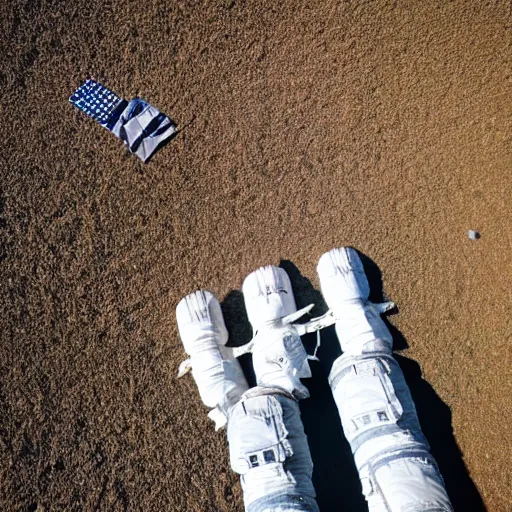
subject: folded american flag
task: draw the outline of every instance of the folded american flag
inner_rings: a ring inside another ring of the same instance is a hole
[[[78,88],[69,99],[71,103],[109,130],[126,144],[131,152],[147,163],[152,156],[176,134],[177,127],[170,118],[163,114],[157,109],[139,98],[135,98],[130,101],[123,99],[110,90],[94,80],[89,79]]]

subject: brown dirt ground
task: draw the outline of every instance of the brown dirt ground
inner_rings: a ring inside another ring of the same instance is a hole
[[[511,124],[512,11],[510,1],[244,1],[7,0],[0,8],[0,111],[2,116],[1,183],[0,505],[3,511],[114,510],[230,511],[242,509],[239,481],[229,468],[224,434],[214,432],[190,377],[177,381],[176,370],[184,355],[177,334],[174,309],[180,298],[197,287],[208,287],[224,300],[227,316],[240,308],[238,290],[245,275],[260,265],[288,260],[319,289],[314,267],[322,252],[339,245],[355,245],[381,268],[385,290],[401,307],[392,320],[410,346],[403,355],[420,365],[423,378],[445,410],[438,417],[432,408],[423,415],[454,435],[467,469],[465,486],[451,483],[451,496],[461,510],[478,510],[479,493],[488,511],[512,511],[511,348],[512,235]],[[120,141],[68,104],[67,97],[89,72],[127,99],[139,94],[176,120],[183,131],[146,166],[125,152]],[[318,463],[315,475],[322,510],[342,510],[344,471],[351,471],[346,449],[338,455],[316,436],[309,422],[313,454],[328,453],[331,465]],[[447,481],[465,466],[448,459],[442,470]],[[468,241],[468,229],[480,229],[481,240]],[[335,414],[321,428],[337,430]],[[433,447],[442,458],[443,449],[433,435]],[[338,480],[335,490],[321,484]]]

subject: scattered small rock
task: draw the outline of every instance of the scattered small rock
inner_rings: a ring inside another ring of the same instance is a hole
[[[480,232],[475,230],[469,230],[468,233],[468,238],[471,240],[476,240],[481,238]]]

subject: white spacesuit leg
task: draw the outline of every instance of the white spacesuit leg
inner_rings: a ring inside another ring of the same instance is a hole
[[[247,277],[243,286],[245,304],[254,333],[252,350],[257,386],[246,392],[239,403],[230,411],[228,423],[228,437],[232,469],[241,475],[246,511],[251,512],[276,511],[318,512],[312,480],[313,466],[296,399],[308,396],[307,389],[300,383],[300,378],[311,376],[304,347],[293,326],[283,325],[282,319],[296,311],[295,301],[288,276],[282,268],[268,266],[257,270]]]
[[[392,337],[380,314],[381,308],[369,302],[369,287],[362,263],[356,251],[350,248],[333,249],[321,257],[317,268],[323,294],[336,319],[336,331],[343,353],[334,363],[328,379],[338,408],[345,436],[350,443],[365,495],[371,512],[450,512],[452,508],[436,463],[429,451],[429,446],[421,430],[412,398],[402,372],[392,355]]]

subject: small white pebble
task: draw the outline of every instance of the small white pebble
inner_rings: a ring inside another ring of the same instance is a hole
[[[468,233],[468,238],[471,240],[476,240],[480,238],[480,234],[479,231],[471,230],[469,230]]]

